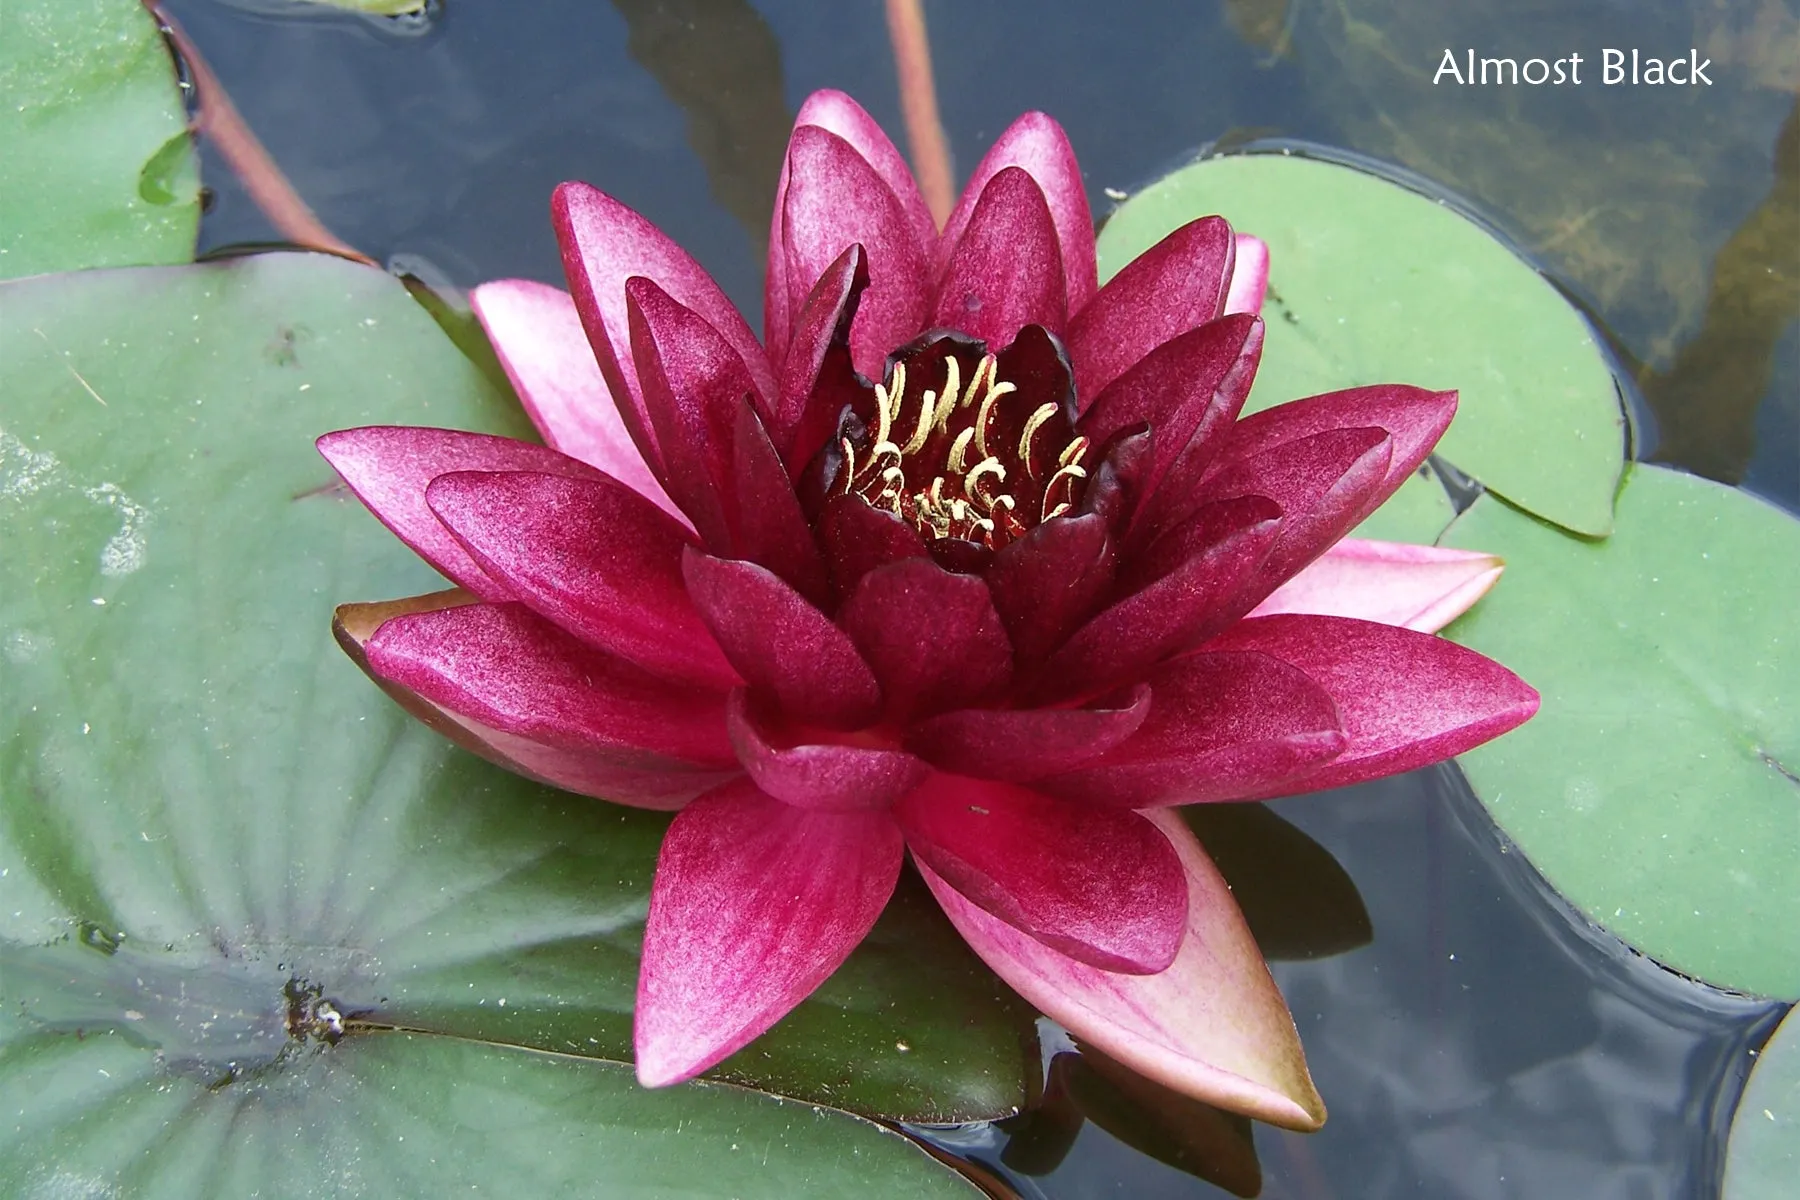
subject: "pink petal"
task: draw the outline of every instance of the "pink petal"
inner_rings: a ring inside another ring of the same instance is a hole
[[[1096,513],[1059,517],[1040,525],[1001,550],[986,574],[993,601],[1005,625],[1019,664],[1037,665],[1088,618],[1113,581],[1115,555],[1105,518]]]
[[[985,584],[978,577],[946,571],[928,559],[907,557],[864,574],[837,617],[839,622],[879,678],[887,715],[898,722],[950,708],[978,704],[1004,686],[1010,678],[1012,651]]]
[[[1256,236],[1238,233],[1235,240],[1235,265],[1231,278],[1224,309],[1226,314],[1244,313],[1259,314],[1267,291],[1270,258],[1268,245]]]
[[[1092,399],[1080,421],[1081,432],[1100,445],[1120,431],[1143,422],[1149,424],[1155,450],[1140,485],[1139,510],[1143,511],[1179,456],[1186,452],[1191,457],[1209,453],[1227,437],[1252,387],[1264,340],[1263,323],[1255,317],[1235,316],[1213,321],[1182,334],[1154,349]]]
[[[951,248],[939,287],[932,326],[957,330],[979,339],[995,350],[1010,345],[1023,325],[1037,324],[1060,336],[1066,331],[1067,300],[1056,230],[1043,193],[1029,174],[1017,167],[1008,167],[992,177],[983,189],[963,232]]]
[[[733,487],[727,502],[734,555],[766,566],[816,605],[830,598],[826,563],[779,456],[753,406],[739,404],[731,467]]]
[[[625,283],[627,318],[644,411],[660,447],[664,479],[670,494],[692,521],[708,548],[719,553],[730,552],[729,485],[737,409],[747,404],[754,388],[744,361],[720,332],[693,310],[681,305],[650,279],[632,278]]]
[[[1207,217],[1185,224],[1119,271],[1071,321],[1068,344],[1077,372],[1078,392],[1085,407],[1106,386],[1158,346],[1222,315],[1235,249],[1234,235],[1222,217]]]
[[[915,859],[967,899],[1019,931],[1078,960],[1111,971],[1150,974],[1166,969],[1174,960],[1187,926],[1188,896],[1179,859],[1164,834],[1138,814],[1059,801],[1015,785],[935,773],[894,809]]]
[[[873,508],[857,494],[838,494],[827,500],[820,526],[832,578],[840,596],[848,596],[866,573],[890,562],[906,558],[923,558],[927,553],[922,536],[908,523],[894,514]]]
[[[643,398],[632,357],[625,291],[626,280],[638,275],[653,281],[674,300],[699,315],[737,351],[753,382],[760,403],[767,404],[775,394],[774,378],[763,349],[741,315],[706,271],[672,240],[636,212],[587,184],[570,181],[559,186],[552,197],[552,212],[570,290],[607,387],[617,403],[621,416],[647,461],[657,462],[662,456],[643,406]]]
[[[888,814],[819,812],[797,809],[763,795],[747,782],[727,786],[689,805],[673,822],[661,847],[645,930],[634,1025],[638,1079],[653,1088],[682,1082],[708,1069],[767,1030],[837,969],[872,927],[894,889],[903,856],[900,833]]]
[[[467,591],[455,590],[396,601],[339,606],[333,622],[334,634],[347,655],[411,715],[460,746],[508,770],[558,788],[627,805],[658,810],[674,810],[741,773],[735,766],[726,768],[693,766],[667,759],[647,766],[642,752],[553,745],[505,732],[451,711],[373,671],[363,647],[379,628],[394,617],[469,605],[476,601]]]
[[[686,518],[668,497],[631,435],[604,381],[571,296],[563,290],[530,280],[508,279],[481,284],[470,293],[470,301],[527,412],[548,445],[597,468],[634,489],[685,524]]]
[[[1310,1131],[1323,1125],[1326,1111],[1308,1072],[1294,1024],[1224,880],[1188,828],[1174,813],[1148,815],[1173,846],[1184,870],[1189,894],[1187,932],[1173,965],[1157,975],[1130,975],[1100,970],[1061,954],[979,908],[923,863],[920,871],[955,925],[978,954],[1021,995],[1076,1036],[1152,1080],[1213,1105],[1283,1127]]]
[[[929,251],[920,242],[900,201],[872,166],[844,139],[814,126],[796,127],[789,149],[787,187],[783,203],[781,235],[774,244],[786,250],[787,312],[798,314],[807,295],[835,260],[852,244],[861,243],[869,259],[870,286],[861,299],[850,335],[855,368],[870,378],[881,378],[886,354],[923,330],[929,300]]]
[[[362,646],[371,670],[440,706],[496,729],[547,744],[600,750],[638,752],[646,767],[671,758],[698,765],[727,766],[736,761],[724,728],[724,694],[667,683],[618,658],[583,644],[518,603],[472,605],[395,617],[382,626]]]
[[[1433,634],[1474,605],[1498,580],[1505,565],[1498,556],[1471,551],[1345,537],[1266,598],[1250,615],[1264,616],[1290,612],[1351,617]]]
[[[687,529],[634,491],[610,479],[580,479],[525,472],[457,472],[437,477],[427,490],[427,503],[481,566],[535,612],[587,643],[629,660],[658,676],[722,690],[739,682],[688,597],[680,567],[681,551],[691,540]]]
[[[1023,782],[1075,769],[1106,753],[1131,737],[1143,723],[1151,707],[1152,691],[1141,685],[1122,696],[1079,708],[971,709],[947,713],[924,721],[907,732],[906,747],[942,770],[978,778]]]
[[[846,93],[826,88],[809,96],[797,114],[795,127],[812,126],[834,134],[848,143],[872,168],[893,193],[927,262],[932,261],[937,242],[938,231],[907,163],[874,119]],[[782,242],[791,159],[791,152],[784,157],[774,205],[765,288],[765,342],[778,363],[787,350],[794,315],[787,289],[786,254]]]
[[[754,712],[743,689],[734,692],[727,709],[728,732],[748,775],[765,793],[797,808],[845,812],[886,809],[925,778],[928,768],[910,753],[890,748],[809,740],[799,735],[778,740],[771,737]]]
[[[1449,425],[1456,411],[1457,394],[1395,384],[1363,387],[1293,401],[1255,413],[1237,423],[1209,473],[1209,477],[1265,453],[1277,445],[1336,429],[1373,426],[1388,431],[1394,441],[1384,484],[1367,499],[1357,521],[1371,513],[1420,466]]]
[[[1049,695],[1090,694],[1134,677],[1158,661],[1197,645],[1235,617],[1226,607],[1266,559],[1282,528],[1280,509],[1265,498],[1252,496],[1208,504],[1165,542],[1180,543],[1167,572],[1129,594],[1085,623],[1037,674],[1035,689]]]
[[[747,562],[717,558],[689,549],[683,555],[683,569],[688,591],[731,664],[760,697],[774,703],[789,717],[838,729],[859,728],[875,718],[882,698],[875,676],[848,636],[794,589],[766,568]]]
[[[770,434],[793,476],[798,477],[821,446],[834,434],[841,411],[865,393],[850,361],[849,338],[853,317],[869,281],[866,257],[860,245],[851,245],[827,269],[801,306],[792,338],[781,364],[779,394]]]
[[[1451,642],[1411,630],[1342,617],[1289,614],[1243,620],[1207,646],[1208,651],[1257,651],[1296,666],[1333,696],[1350,742],[1344,752],[1318,770],[1251,798],[1331,788],[1391,775],[1447,759],[1504,733],[1527,720],[1538,708],[1539,694],[1506,668]]]
[[[1262,496],[1274,500],[1283,510],[1283,525],[1267,558],[1241,594],[1234,617],[1245,612],[1293,574],[1341,539],[1368,512],[1368,499],[1384,487],[1393,451],[1393,440],[1383,429],[1369,427],[1332,429],[1276,445],[1209,476],[1194,498],[1202,501],[1241,496]]]
[[[588,479],[605,478],[602,473],[584,462],[548,448],[507,438],[457,431],[417,427],[371,426],[328,433],[317,439],[316,447],[370,511],[422,558],[454,582],[489,601],[513,598],[506,585],[484,572],[431,511],[426,501],[426,486],[438,475],[459,471],[535,471]]]
[[[941,247],[956,246],[990,180],[1009,167],[1020,167],[1035,180],[1047,200],[1059,244],[1067,292],[1066,309],[1073,316],[1095,296],[1097,280],[1093,222],[1078,162],[1064,131],[1056,121],[1042,112],[1028,112],[1017,119],[998,139],[977,166],[947,222]]]
[[[1147,681],[1153,697],[1149,717],[1131,738],[1078,770],[1039,781],[1038,788],[1065,798],[1138,809],[1164,805],[1239,799],[1268,792],[1272,786],[1314,769],[1340,754],[1348,743],[1332,696],[1301,670],[1262,653],[1207,653],[1188,655],[1157,670]]]

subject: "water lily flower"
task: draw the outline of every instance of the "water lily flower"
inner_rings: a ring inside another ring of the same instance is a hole
[[[591,186],[563,184],[552,205],[571,293],[517,279],[482,285],[473,302],[547,446],[440,429],[372,427],[327,434],[319,447],[369,509],[458,587],[430,596],[340,608],[337,633],[351,656],[408,709],[488,759],[556,786],[626,804],[677,811],[660,852],[646,926],[635,1025],[638,1077],[652,1087],[689,1079],[749,1043],[818,986],[864,937],[888,900],[907,855],[974,950],[1037,1008],[1134,1069],[1225,1108],[1302,1130],[1325,1118],[1291,1020],[1226,885],[1172,805],[1259,799],[1369,780],[1447,758],[1511,729],[1535,711],[1537,694],[1500,665],[1430,634],[1491,586],[1500,564],[1487,556],[1345,538],[1419,466],[1453,417],[1456,394],[1388,384],[1309,398],[1239,418],[1260,356],[1267,248],[1212,217],[1184,225],[1100,287],[1089,210],[1074,153],[1054,120],[1028,113],[990,149],[940,233],[900,155],[872,119],[842,93],[819,92],[799,112],[775,203],[761,341],[705,271],[646,219]]]

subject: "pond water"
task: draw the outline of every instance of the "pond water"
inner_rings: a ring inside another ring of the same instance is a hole
[[[1636,453],[1730,481],[1800,509],[1800,116],[1796,10],[1780,0],[1430,3],[1426,0],[1166,0],[1128,5],[1007,2],[926,5],[941,110],[955,161],[965,170],[1017,112],[1042,107],[1064,123],[1086,168],[1095,212],[1209,145],[1277,135],[1345,149],[1416,172],[1480,212],[1592,315],[1613,350],[1636,422]],[[734,0],[445,0],[421,20],[384,21],[253,0],[170,2],[247,119],[328,228],[380,262],[459,288],[511,274],[561,282],[547,199],[560,180],[587,179],[649,215],[709,268],[756,325],[770,197],[794,107],[819,86],[850,90],[896,135],[902,122],[882,6]],[[1717,1191],[1727,1127],[1742,1081],[1782,1008],[1717,992],[1670,975],[1584,924],[1506,844],[1451,768],[1270,806],[1335,856],[1361,896],[1373,937],[1355,950],[1275,964],[1333,1118],[1316,1136],[1255,1130],[1267,1197],[1692,1197]],[[1094,1124],[1051,1131],[1025,1123],[926,1134],[1030,1196],[1218,1196],[1214,1186],[1135,1150]],[[1432,82],[1446,48],[1483,54],[1585,59],[1582,86],[1498,88]],[[224,164],[208,151],[202,249],[219,253],[276,237]],[[1711,87],[1606,86],[1596,76],[1603,47],[1710,58]],[[1342,933],[1341,898],[1293,879],[1287,933],[1318,920],[1324,950]]]

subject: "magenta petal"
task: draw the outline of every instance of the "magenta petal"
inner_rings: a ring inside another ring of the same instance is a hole
[[[736,765],[707,767],[647,756],[642,751],[557,745],[508,733],[449,710],[414,691],[378,674],[371,666],[364,646],[375,632],[394,617],[461,607],[475,602],[469,593],[457,590],[393,601],[339,606],[332,627],[344,652],[410,714],[458,745],[513,772],[565,790],[633,806],[659,810],[674,810],[740,773]]]
[[[734,348],[750,374],[760,400],[766,404],[775,394],[774,380],[763,349],[741,315],[708,274],[688,254],[641,215],[584,182],[561,183],[552,197],[552,213],[570,290],[606,384],[636,442],[649,462],[661,457],[642,407],[643,399],[632,358],[625,290],[626,281],[636,275],[652,280],[675,301],[698,314]]]
[[[972,902],[1024,933],[1078,960],[1109,971],[1149,974],[1166,969],[1174,960],[1187,926],[1188,894],[1179,859],[1163,833],[1138,814],[1068,803],[1010,784],[935,773],[894,809],[915,858]]]
[[[947,222],[941,247],[955,246],[977,208],[979,199],[991,179],[1009,167],[1022,168],[1036,182],[1048,203],[1059,246],[1067,292],[1066,309],[1071,316],[1079,311],[1095,294],[1097,282],[1093,221],[1078,161],[1064,131],[1056,121],[1042,112],[1028,112],[1017,119],[996,141],[978,165]]]
[[[1328,764],[1288,784],[1251,798],[1336,787],[1394,774],[1447,759],[1502,734],[1524,722],[1538,709],[1539,694],[1510,671],[1477,653],[1440,638],[1392,626],[1341,617],[1290,614],[1243,620],[1206,647],[1210,651],[1258,651],[1301,669],[1334,698],[1350,743],[1347,748]]]
[[[960,238],[954,243],[939,286],[932,326],[957,330],[995,347],[1008,347],[1023,326],[1036,323],[1060,337],[1066,330],[1067,304],[1058,237],[1044,195],[1030,175],[1018,167],[1007,167],[988,181]]]
[[[923,558],[927,552],[923,538],[910,524],[894,514],[873,508],[858,495],[837,494],[827,501],[820,524],[820,534],[824,543],[831,576],[840,596],[849,596],[864,574],[888,563],[907,558]]]
[[[788,155],[787,189],[783,202],[781,234],[774,244],[786,251],[787,312],[798,315],[809,291],[850,245],[860,243],[868,256],[871,284],[861,299],[850,335],[854,366],[869,378],[881,378],[886,353],[917,335],[923,327],[929,298],[928,247],[922,246],[899,200],[871,165],[845,140],[816,126],[802,126],[795,129]]]
[[[667,496],[630,434],[602,376],[572,298],[563,290],[530,280],[508,279],[481,284],[470,293],[470,302],[533,423],[550,447],[594,466],[645,496],[685,524],[687,519]]]
[[[1143,723],[1151,708],[1152,692],[1142,684],[1121,697],[1079,708],[1001,709],[969,709],[947,713],[928,719],[907,732],[905,747],[942,770],[978,778],[1022,782],[1077,769],[1129,739]]]
[[[787,804],[804,809],[845,812],[886,809],[925,778],[928,767],[911,754],[896,749],[802,740],[783,745],[772,739],[758,721],[742,688],[732,694],[727,711],[728,731],[741,763],[749,775],[763,791]]]
[[[947,914],[975,951],[1025,999],[1078,1037],[1152,1080],[1213,1105],[1286,1128],[1311,1131],[1324,1123],[1326,1111],[1308,1072],[1296,1029],[1229,889],[1191,831],[1174,813],[1147,815],[1172,845],[1184,870],[1188,895],[1188,928],[1173,965],[1156,975],[1130,975],[1101,970],[1061,954],[979,908],[924,863],[919,869]]]
[[[949,708],[979,704],[1010,679],[1012,651],[985,583],[975,576],[948,572],[928,559],[908,557],[864,574],[837,617],[880,681],[888,717],[900,722]]]
[[[724,729],[724,693],[670,684],[617,657],[582,643],[518,603],[472,605],[400,616],[383,624],[363,646],[371,670],[437,705],[498,730],[548,744],[581,749],[636,752],[647,768],[669,758],[700,765],[725,766],[736,762]]]
[[[1270,259],[1268,245],[1256,236],[1238,233],[1235,240],[1235,264],[1230,282],[1224,310],[1226,314],[1259,314],[1267,291]]]
[[[850,97],[841,91],[824,89],[809,95],[796,116],[795,131],[808,125],[835,135],[850,145],[891,190],[927,263],[934,259],[938,230],[907,163],[876,121]],[[792,157],[791,152],[784,157],[774,203],[765,288],[765,332],[770,354],[780,363],[787,350],[797,309],[789,308],[783,226]]]
[[[1433,634],[1479,601],[1500,577],[1504,563],[1497,556],[1479,552],[1345,537],[1261,602],[1250,616],[1302,613],[1351,617]]]
[[[1259,570],[1281,530],[1280,509],[1265,498],[1253,496],[1218,502],[1206,506],[1164,542],[1182,541],[1186,552],[1161,576],[1109,607],[1082,626],[1037,674],[1037,689],[1048,695],[1084,694],[1133,677],[1156,662],[1194,646],[1234,618],[1225,606]]]
[[[1218,319],[1182,334],[1155,348],[1093,398],[1080,420],[1081,433],[1103,445],[1118,432],[1144,422],[1149,425],[1154,447],[1150,463],[1138,486],[1140,511],[1144,509],[1179,456],[1209,455],[1229,435],[1254,381],[1264,339],[1263,323],[1252,315]]]
[[[1034,528],[1026,536],[1001,549],[986,574],[993,601],[1005,625],[1019,664],[1036,664],[1056,648],[1089,616],[1113,582],[1115,557],[1106,520],[1097,513],[1059,517]]]
[[[1205,653],[1186,656],[1158,669],[1147,681],[1153,696],[1149,719],[1123,744],[1076,771],[1040,781],[1037,787],[1065,798],[1136,809],[1175,804],[1239,799],[1268,793],[1272,786],[1314,769],[1341,753],[1348,743],[1332,696],[1301,670],[1262,653]]]
[[[826,565],[791,482],[777,452],[753,407],[740,403],[737,413],[729,515],[735,556],[763,564],[816,604],[828,599],[829,583]]]
[[[426,503],[426,487],[436,476],[457,471],[534,471],[587,479],[605,478],[601,472],[581,461],[543,446],[490,435],[419,427],[371,426],[328,433],[317,439],[316,447],[363,503],[407,545],[448,578],[487,601],[513,598],[507,586],[481,569]]]
[[[1221,316],[1236,253],[1234,235],[1223,217],[1205,217],[1182,226],[1119,271],[1072,320],[1067,344],[1076,367],[1079,394],[1086,403],[1158,345]]]
[[[1269,448],[1208,477],[1196,499],[1209,500],[1249,495],[1270,497],[1283,511],[1282,528],[1266,561],[1239,597],[1235,617],[1259,602],[1280,584],[1343,537],[1369,509],[1368,498],[1384,488],[1393,449],[1392,439],[1380,428],[1330,429]],[[1158,555],[1158,545],[1153,543],[1149,554]]]
[[[769,570],[753,563],[712,557],[689,548],[681,561],[690,596],[733,666],[759,696],[773,702],[789,717],[838,729],[859,728],[875,718],[882,698],[875,676],[848,636],[793,588]]]
[[[860,245],[852,245],[825,271],[801,307],[791,341],[781,365],[779,393],[770,434],[793,476],[798,477],[817,451],[834,434],[841,411],[866,393],[850,360],[849,337],[854,313],[869,282],[866,258]]]
[[[739,682],[688,597],[680,566],[682,548],[691,543],[688,530],[637,493],[610,479],[579,479],[524,472],[459,472],[437,477],[426,491],[430,507],[483,568],[535,612],[586,642],[636,663],[655,675],[723,690]]]
[[[1297,400],[1255,413],[1235,424],[1210,473],[1222,473],[1281,444],[1336,429],[1372,426],[1386,430],[1394,441],[1384,483],[1369,496],[1355,519],[1359,521],[1386,500],[1423,462],[1454,417],[1457,405],[1457,392],[1435,392],[1411,386],[1394,384],[1363,387]]]
[[[649,1087],[670,1085],[696,1076],[759,1036],[819,986],[847,957],[872,927],[892,893],[903,858],[901,834],[888,814],[804,811],[764,795],[748,782],[728,785],[688,806],[669,827],[659,854],[645,930],[634,1023],[638,1081]]]
[[[708,548],[721,554],[732,550],[729,517],[733,446],[738,410],[750,403],[754,389],[743,359],[720,333],[699,314],[677,302],[651,280],[635,277],[626,283],[627,311],[631,344],[646,414],[661,449],[664,480],[671,495],[693,522]]]

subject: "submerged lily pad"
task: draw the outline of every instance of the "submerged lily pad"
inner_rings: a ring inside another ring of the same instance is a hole
[[[1394,381],[1460,391],[1462,407],[1437,450],[1448,461],[1522,507],[1577,532],[1603,536],[1612,530],[1612,500],[1624,463],[1625,425],[1613,377],[1587,323],[1544,278],[1479,226],[1437,201],[1348,166],[1277,153],[1209,159],[1183,168],[1132,197],[1109,220],[1098,242],[1102,276],[1108,276],[1185,221],[1216,212],[1270,243],[1271,259],[1266,346],[1248,409],[1353,386]]]
[[[1791,1195],[1795,1179],[1800,1177],[1800,1020],[1791,1011],[1759,1054],[1734,1116],[1728,1148],[1723,1193],[1726,1200],[1780,1200]]]
[[[0,0],[0,195],[6,197],[0,227],[0,279],[97,266],[186,262],[193,257],[199,214],[198,171],[172,59],[154,22],[137,0]]]
[[[1618,532],[1603,544],[1573,538],[1490,497],[1479,499],[1446,533],[1443,544],[1497,552],[1509,563],[1503,583],[1447,631],[1449,637],[1504,662],[1542,692],[1542,709],[1525,727],[1458,760],[1492,816],[1557,890],[1598,923],[1671,968],[1723,987],[1782,998],[1800,997],[1800,718],[1800,637],[1795,628],[1795,599],[1800,596],[1800,523],[1746,493],[1661,468],[1637,465],[1620,493]]]
[[[193,267],[82,273],[0,285],[0,653],[0,945],[19,950],[70,937],[164,962],[171,994],[224,973],[274,1004],[288,984],[315,989],[357,1022],[613,1059],[628,1059],[638,951],[655,856],[668,816],[618,808],[523,781],[459,751],[406,717],[337,650],[328,628],[334,604],[428,591],[442,583],[347,496],[311,445],[319,432],[362,423],[392,421],[528,434],[515,404],[495,391],[390,276],[331,257],[283,254]],[[925,1122],[1008,1114],[1024,1101],[1030,1016],[968,949],[920,889],[903,892],[865,946],[797,1013],[721,1067],[722,1076],[836,1107]],[[85,989],[146,1014],[119,981],[89,972]],[[17,1006],[17,971],[0,969],[0,1000]],[[360,1033],[327,1053],[364,1054]]]

